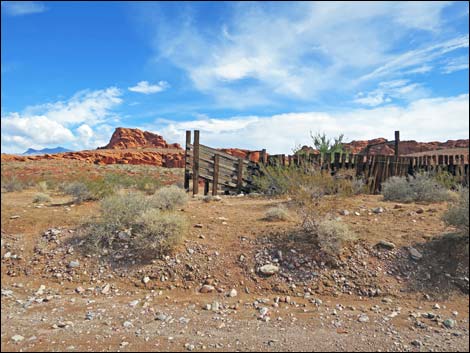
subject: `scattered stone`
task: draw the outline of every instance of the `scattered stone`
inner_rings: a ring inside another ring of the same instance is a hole
[[[161,321],[166,321],[168,317],[168,316],[162,313],[158,313],[156,316],[156,320]]]
[[[39,289],[37,290],[35,294],[36,296],[40,296],[44,294],[44,289],[45,291],[46,287],[45,285],[40,285]]]
[[[123,327],[126,328],[132,328],[133,326],[133,325],[130,321],[126,321],[123,323]]]
[[[417,214],[421,214],[424,213],[425,210],[422,208],[420,208],[415,211]]]
[[[194,227],[197,228],[203,228],[203,225],[201,224],[195,224]]]
[[[11,218],[9,219],[17,219],[21,217],[18,215],[13,215],[9,217]]]
[[[131,307],[136,307],[138,305],[139,301],[140,300],[134,300],[130,302],[129,305]]]
[[[20,335],[15,335],[11,338],[12,340],[12,341],[16,343],[20,342],[24,340],[24,337]]]
[[[209,293],[214,291],[215,289],[215,287],[214,286],[205,284],[205,285],[202,286],[200,290],[200,293]]]
[[[440,309],[440,305],[437,303],[436,302],[433,306],[433,309],[437,310]]]
[[[417,261],[421,259],[422,258],[422,254],[419,251],[412,247],[409,247],[408,250],[410,255],[412,259]]]
[[[101,289],[101,293],[104,294],[108,294],[110,290],[110,285],[109,283],[107,284]]]
[[[71,260],[67,266],[69,268],[75,268],[79,267],[80,264],[78,260],[73,260],[72,262]]]
[[[451,329],[455,327],[456,325],[456,321],[452,319],[448,318],[450,319],[447,319],[443,321],[443,325],[447,328]]]
[[[377,245],[384,248],[391,250],[395,248],[397,246],[394,243],[383,240],[381,240]]]
[[[229,297],[233,297],[232,298],[237,296],[238,293],[237,293],[236,289],[232,289],[229,293]]]
[[[372,212],[376,214],[379,214],[384,212],[384,209],[382,207],[379,207],[372,209]]]
[[[196,347],[192,344],[186,343],[184,347],[189,351],[193,351],[195,348]]]
[[[270,276],[276,274],[278,271],[279,273],[279,267],[271,264],[267,264],[259,268],[259,270],[262,274]]]
[[[142,280],[143,283],[146,284],[150,281],[150,278],[147,276],[145,276]]]
[[[360,216],[361,214],[360,213],[356,211],[356,212],[353,213],[357,216]]]
[[[358,317],[358,321],[363,323],[368,322],[369,322],[370,319],[369,318],[366,314],[360,314]]]
[[[346,216],[350,214],[351,213],[347,210],[342,210],[338,213],[340,213],[340,215]]]
[[[4,259],[8,259],[12,256],[11,251],[10,253],[9,251],[5,253],[3,257]]]
[[[418,347],[421,347],[422,346],[422,342],[418,340],[413,340],[412,342],[411,340],[411,345]]]

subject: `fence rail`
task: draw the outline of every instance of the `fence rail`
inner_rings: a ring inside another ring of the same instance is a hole
[[[217,195],[219,188],[240,192],[249,192],[252,188],[253,177],[260,174],[261,166],[298,167],[303,167],[316,169],[336,175],[341,170],[352,170],[352,174],[365,181],[371,193],[378,193],[383,182],[393,176],[400,176],[413,175],[420,171],[436,172],[447,171],[460,183],[469,186],[469,156],[461,154],[414,156],[378,155],[343,153],[307,154],[287,155],[267,155],[266,150],[260,151],[259,162],[253,162],[247,159],[240,158],[199,143],[199,132],[197,129],[194,133],[194,140],[191,144],[191,131],[186,131],[184,187],[188,190],[192,179],[192,192],[196,195],[199,191],[199,182],[204,181],[204,195],[209,193],[210,184],[212,184],[212,195]],[[398,151],[399,135],[395,132],[394,150]]]

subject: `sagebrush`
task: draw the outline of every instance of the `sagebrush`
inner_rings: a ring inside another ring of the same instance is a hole
[[[266,211],[264,219],[270,221],[285,221],[290,219],[289,213],[285,206],[281,205],[277,205],[279,206],[272,207],[270,208]]]
[[[34,196],[33,201],[33,203],[43,203],[50,202],[52,201],[51,197],[47,194],[43,193],[38,193]]]
[[[161,188],[152,196],[151,201],[153,206],[162,210],[174,210],[185,205],[189,199],[185,190],[174,185],[169,186]]]
[[[429,173],[421,173],[413,177],[402,177],[394,176],[390,178],[382,184],[382,194],[387,201],[410,202],[436,202],[447,201],[451,199],[451,195],[448,189],[440,183]]]
[[[453,202],[450,206],[447,212],[445,213],[443,218],[446,224],[454,227],[458,229],[459,233],[468,237],[469,237],[469,188],[462,188],[459,192],[459,196],[456,202]]]

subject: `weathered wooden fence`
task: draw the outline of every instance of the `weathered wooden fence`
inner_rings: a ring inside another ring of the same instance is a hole
[[[193,142],[191,144],[191,131],[186,131],[186,140],[184,186],[186,190],[190,190],[190,180],[192,180],[192,190],[194,195],[199,192],[199,182],[204,181],[204,195],[209,193],[210,184],[212,184],[212,195],[217,195],[219,189],[230,190],[240,192],[249,192],[252,188],[253,175],[259,175],[264,166],[295,167],[302,167],[324,171],[334,175],[343,170],[351,170],[355,176],[364,180],[372,194],[380,191],[382,183],[392,176],[400,176],[413,175],[421,171],[435,172],[447,171],[460,183],[469,186],[469,154],[447,155],[438,154],[421,156],[398,156],[396,152],[394,156],[342,153],[309,154],[285,155],[267,155],[265,150],[261,150],[259,162],[255,163],[247,159],[239,158],[201,144],[199,140],[199,131],[195,129]],[[395,132],[396,140],[391,142],[395,144],[395,151],[398,151],[399,135]]]
[[[186,131],[185,169],[184,184],[185,189],[189,191],[190,185],[190,180],[192,180],[192,190],[193,194],[198,194],[200,179],[204,184],[204,193],[206,196],[209,192],[210,184],[212,184],[212,195],[217,195],[219,189],[232,190],[239,192],[245,192],[249,191],[251,183],[251,179],[254,169],[259,168],[259,165],[246,159],[236,157],[231,155],[204,145],[200,144],[199,139],[199,131],[195,129],[193,143],[191,143],[191,131]]]
[[[339,153],[327,154],[307,154],[290,156],[282,155],[272,155],[268,157],[267,164],[273,166],[301,166],[317,168],[334,174],[343,169],[353,169],[356,177],[361,177],[367,184],[371,193],[376,193],[380,190],[382,182],[393,176],[400,176],[413,175],[421,171],[434,172],[439,172],[446,171],[458,181],[464,185],[469,185],[469,156],[461,154],[453,155],[402,156],[374,155]]]

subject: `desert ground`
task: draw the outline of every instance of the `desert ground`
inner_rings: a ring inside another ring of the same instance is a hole
[[[128,254],[117,259],[89,255],[80,250],[80,224],[97,216],[100,202],[92,200],[73,205],[70,196],[51,190],[52,203],[33,203],[37,182],[46,178],[57,182],[82,175],[98,175],[112,171],[135,176],[141,172],[161,180],[162,184],[182,183],[182,170],[145,167],[98,166],[63,160],[59,161],[2,162],[2,178],[15,174],[32,183],[22,191],[2,192],[1,208],[1,351],[391,351],[469,351],[469,330],[468,263],[457,262],[460,250],[448,245],[453,239],[442,235],[454,232],[440,219],[447,208],[447,202],[418,204],[383,201],[382,195],[326,196],[317,207],[321,215],[334,215],[347,224],[356,236],[333,265],[325,263],[308,240],[299,233],[299,218],[288,197],[271,197],[260,195],[229,195],[207,202],[199,194],[177,211],[189,219],[189,231],[182,243],[167,257],[155,259],[141,259],[138,254]],[[266,210],[281,203],[291,212],[288,220],[272,222],[265,219]],[[264,276],[258,269],[268,263],[276,263],[280,272]]]

